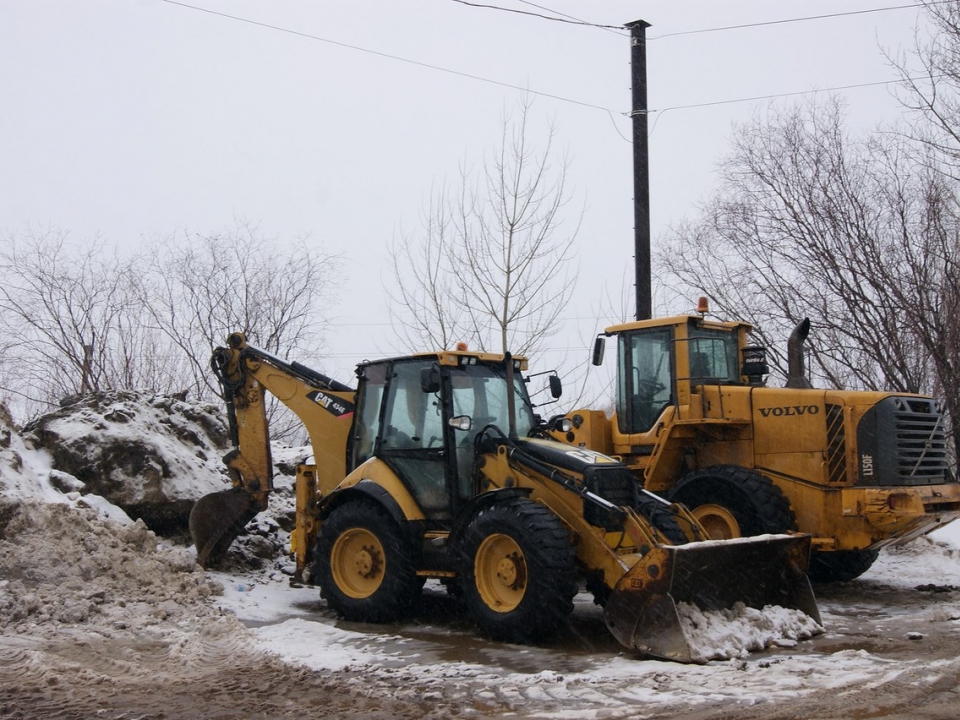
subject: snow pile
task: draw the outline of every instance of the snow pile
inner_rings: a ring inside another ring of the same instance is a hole
[[[798,640],[806,640],[824,632],[824,628],[812,618],[799,610],[767,605],[761,610],[749,607],[738,601],[732,608],[716,611],[703,611],[693,603],[680,602],[677,607],[684,635],[690,645],[693,658],[696,662],[744,657],[750,652],[761,651],[769,647],[794,647]]]
[[[27,446],[13,424],[8,413],[0,405],[0,499],[10,501],[33,500],[52,502],[64,501],[64,491],[77,490],[81,484],[64,474],[53,471],[49,455],[43,452],[39,452]],[[61,482],[60,490],[53,484],[54,480]]]
[[[66,625],[94,624],[102,632],[149,627],[172,618],[179,620],[220,615],[205,605],[207,599],[222,592],[222,587],[203,573],[188,549],[161,546],[156,536],[140,521],[126,523],[100,517],[95,509],[65,504],[28,502],[5,508],[0,537],[0,627],[4,634],[54,634]]]
[[[883,575],[884,582],[901,587],[915,587],[919,585],[948,588],[952,587],[960,589],[960,520],[953,523],[932,536],[921,537],[903,545],[885,548],[883,552],[885,571]],[[873,578],[875,574],[873,568],[861,577],[866,579]]]
[[[157,527],[150,516],[162,517],[165,505],[181,504],[174,512],[189,512],[189,505],[203,495],[228,487],[222,456],[229,444],[227,426],[219,405],[189,402],[180,397],[130,392],[100,392],[84,395],[24,427],[24,436],[35,438],[35,445],[49,452],[53,467],[79,480],[82,491],[97,493],[137,517],[144,515],[150,527]]]

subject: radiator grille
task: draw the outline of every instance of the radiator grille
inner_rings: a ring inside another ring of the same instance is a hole
[[[936,401],[929,398],[894,396],[883,400],[862,417],[858,430],[858,450],[860,458],[860,479],[862,484],[875,485],[926,485],[947,482],[949,477],[945,426],[943,416]]]

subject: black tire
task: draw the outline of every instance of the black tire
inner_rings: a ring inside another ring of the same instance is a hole
[[[697,508],[710,505],[728,510],[736,521],[737,527],[731,536],[754,536],[764,534],[777,534],[797,529],[796,519],[790,508],[789,502],[780,489],[767,478],[754,471],[732,465],[719,465],[698,470],[684,477],[669,496],[672,501],[683,504],[697,515]]]
[[[860,550],[858,551],[850,551],[816,552],[812,553],[808,570],[808,574],[811,580],[824,583],[845,582],[855,579],[868,570],[879,556],[879,550]]]
[[[314,572],[328,605],[346,619],[361,622],[388,622],[402,618],[410,612],[421,593],[423,582],[416,574],[417,565],[414,545],[387,512],[372,503],[348,502],[332,511],[321,527],[316,547]]]
[[[681,527],[677,518],[668,506],[656,499],[641,493],[636,508],[638,513],[650,522],[652,526],[656,529],[673,545],[681,545],[687,543],[688,539]]]
[[[510,642],[525,643],[544,639],[554,634],[566,624],[567,618],[573,610],[573,598],[578,591],[575,552],[567,530],[560,520],[546,507],[525,498],[513,498],[480,510],[467,525],[460,544],[460,574],[464,605],[469,615],[485,634],[494,639]]]

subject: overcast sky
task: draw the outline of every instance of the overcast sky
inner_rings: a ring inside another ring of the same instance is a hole
[[[414,232],[431,190],[456,178],[460,164],[478,168],[498,140],[504,111],[515,108],[524,87],[536,95],[530,117],[535,133],[555,122],[559,145],[570,159],[571,221],[584,209],[576,249],[580,280],[566,326],[537,367],[557,362],[565,349],[586,347],[597,330],[616,320],[598,309],[605,287],[615,298],[632,276],[633,233],[629,39],[627,31],[559,22],[447,0],[322,2],[313,0],[0,0],[0,230],[5,238],[30,228],[59,228],[81,243],[97,235],[126,247],[183,231],[211,233],[248,221],[280,239],[304,236],[343,257],[342,284],[325,370],[345,376],[356,362],[398,349],[386,317],[384,284],[391,281],[385,248],[401,231]],[[694,214],[713,186],[715,165],[728,149],[732,123],[748,118],[769,100],[732,101],[888,81],[895,77],[880,51],[910,47],[919,12],[916,8],[856,12],[903,5],[905,0],[671,0],[598,2],[491,0],[490,5],[614,26],[642,18],[651,24],[648,35],[652,226],[654,239],[670,225]],[[900,113],[890,86],[876,85],[837,91],[848,103],[851,126],[865,130]],[[836,13],[858,13],[796,22],[774,22]],[[691,32],[741,25],[746,28]]]

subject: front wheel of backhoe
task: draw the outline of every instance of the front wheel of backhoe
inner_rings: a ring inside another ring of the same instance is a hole
[[[713,539],[726,539],[767,534],[777,534],[797,529],[796,520],[782,491],[767,478],[752,470],[730,465],[719,465],[698,470],[684,477],[672,492],[669,499],[687,506]]]
[[[493,639],[521,643],[539,640],[554,634],[564,625],[573,608],[573,598],[577,592],[575,553],[566,527],[548,508],[525,498],[515,498],[480,510],[465,529],[461,544],[460,571],[463,600],[468,613],[481,630]]]
[[[405,537],[397,523],[384,511],[370,503],[350,502],[332,511],[322,525],[316,547],[315,574],[328,605],[346,619],[361,622],[386,622],[400,619],[410,611],[420,594],[423,584],[416,574],[416,562],[413,544]]]

